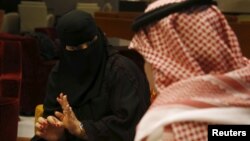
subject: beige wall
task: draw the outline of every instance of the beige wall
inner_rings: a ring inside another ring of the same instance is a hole
[[[218,4],[219,9],[223,12],[234,13],[248,13],[249,15],[250,11],[250,0],[216,0]]]

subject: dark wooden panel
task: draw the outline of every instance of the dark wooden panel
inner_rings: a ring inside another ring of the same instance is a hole
[[[250,22],[229,22],[230,25],[234,31],[237,36],[239,42],[243,55],[244,55],[249,58],[250,58]]]
[[[134,34],[131,29],[131,25],[133,21],[132,20],[117,18],[111,18],[99,17],[95,17],[96,24],[99,26],[106,35],[108,37],[115,37],[123,39],[131,40]]]

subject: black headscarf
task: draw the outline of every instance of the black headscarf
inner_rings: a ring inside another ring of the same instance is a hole
[[[77,10],[75,10],[68,13],[61,18],[58,23],[57,27],[57,31],[60,39],[64,45],[61,51],[60,62],[56,65],[51,74],[49,78],[47,95],[45,99],[45,110],[50,113],[60,109],[60,107],[55,98],[62,92],[67,94],[70,105],[75,108],[88,101],[90,98],[98,96],[100,90],[102,85],[107,58],[106,45],[106,39],[102,33],[97,27],[91,15],[85,12]],[[88,48],[82,50],[74,51],[69,51],[65,50],[65,45],[76,46],[88,42]],[[97,40],[93,41],[95,36],[97,36]]]

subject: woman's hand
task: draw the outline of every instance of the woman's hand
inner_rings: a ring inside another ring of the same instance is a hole
[[[47,119],[43,118],[44,117],[39,117],[38,120],[35,125],[36,129],[37,129],[35,134],[40,137],[46,139],[44,140],[53,141],[58,141],[62,139],[63,138],[64,130],[63,123],[59,121],[56,117],[52,116],[48,116]]]
[[[63,110],[63,113],[59,112],[55,112],[56,117],[63,122],[64,127],[73,135],[77,136],[81,138],[83,138],[85,134],[85,130],[84,132],[80,127],[80,122],[76,117],[73,111],[68,102],[67,97],[67,96],[62,93],[57,98],[57,100],[61,106]]]

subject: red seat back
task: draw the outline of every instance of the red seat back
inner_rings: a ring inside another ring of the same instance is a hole
[[[38,42],[35,38],[28,36],[15,35],[6,33],[0,33],[0,40],[7,41],[13,41],[20,42],[21,44],[22,61],[21,65],[22,73],[21,91],[20,98],[20,110],[21,114],[25,115],[29,115],[34,114],[35,109],[36,105],[43,103],[43,102],[45,95],[46,84],[49,72],[51,70],[52,66],[53,65],[45,65],[46,63],[40,56],[40,51]]]
[[[21,90],[22,68],[21,63],[22,62],[21,43],[17,41],[4,41],[0,48],[1,55],[0,56],[0,65],[1,63],[0,69],[1,67],[0,74],[1,72],[0,79],[0,84],[1,90],[0,95],[8,97],[17,97],[19,98]]]
[[[14,98],[0,97],[0,135],[1,141],[16,141],[17,139],[18,115],[19,111],[18,106],[18,99],[16,98]]]

